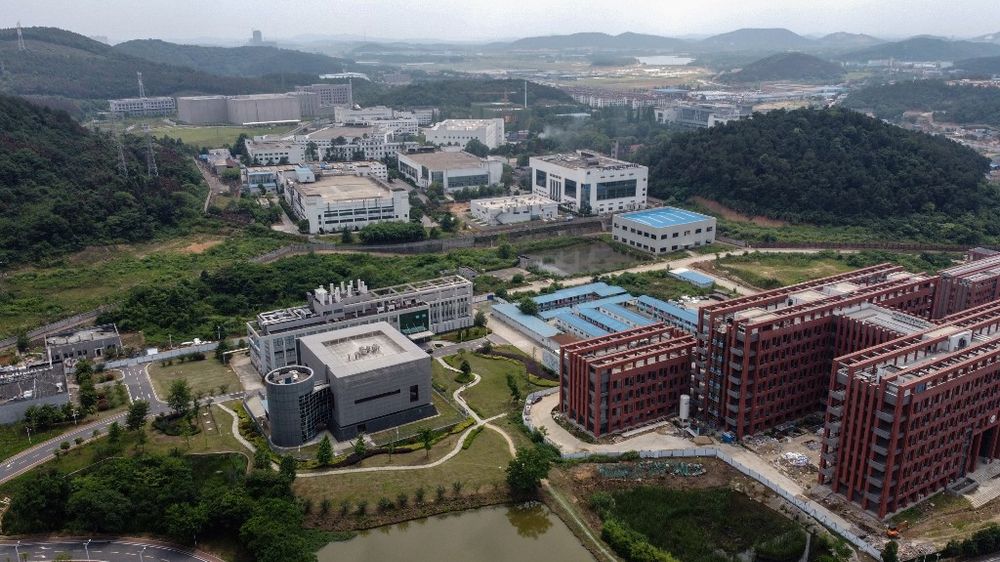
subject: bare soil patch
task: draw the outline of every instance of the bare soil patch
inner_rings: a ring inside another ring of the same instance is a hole
[[[692,197],[692,200],[726,219],[731,220],[745,222],[749,222],[759,226],[770,227],[779,227],[788,225],[788,222],[761,216],[749,216],[728,207],[716,201],[707,199],[700,197]]]

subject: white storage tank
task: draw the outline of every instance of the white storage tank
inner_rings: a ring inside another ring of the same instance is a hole
[[[680,397],[679,412],[679,417],[682,422],[688,422],[690,417],[690,396],[686,394],[682,394]]]

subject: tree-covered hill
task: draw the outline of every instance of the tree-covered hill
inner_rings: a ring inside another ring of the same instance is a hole
[[[122,97],[135,97],[139,94],[135,72],[142,72],[146,94],[150,96],[201,93],[224,94],[240,94],[277,91],[280,86],[275,79],[249,78],[214,75],[184,67],[156,63],[122,53],[109,46],[74,33],[57,28],[31,27],[22,29],[27,51],[17,51],[16,29],[0,29],[0,59],[4,64],[5,72],[0,75],[0,92],[24,95],[51,95],[79,99],[102,99]]]
[[[164,230],[188,223],[198,217],[204,192],[200,175],[181,146],[174,145],[168,138],[153,145],[160,177],[149,180],[145,177],[145,145],[142,138],[125,136],[126,156],[130,169],[130,179],[122,179],[117,173],[115,144],[110,136],[85,130],[65,113],[36,106],[16,97],[0,96],[0,269],[15,263],[34,260],[77,250],[89,245],[145,240]]]
[[[931,37],[914,37],[901,41],[886,43],[847,53],[842,56],[842,60],[857,61],[863,61],[885,59],[894,59],[904,61],[953,61],[977,57],[1000,55],[1000,45],[967,41],[951,41],[946,39]]]
[[[695,132],[676,135],[647,150],[643,158],[650,166],[651,195],[680,201],[696,195],[711,199],[750,215],[761,215],[793,222],[826,225],[862,225],[879,229],[891,238],[935,240],[971,243],[1000,234],[1000,200],[996,188],[983,181],[990,162],[972,150],[944,138],[908,131],[847,109],[779,111]]]
[[[817,80],[822,81],[840,80],[843,76],[843,71],[840,65],[809,54],[793,52],[772,55],[748,64],[738,71],[724,76],[724,80],[730,82],[752,82],[786,80],[809,81]]]
[[[843,102],[846,107],[872,113],[878,117],[891,120],[897,120],[907,111],[929,111],[934,113],[935,120],[963,124],[1000,125],[1000,90],[993,88],[984,88],[967,85],[950,85],[941,80],[917,80],[867,87],[851,92]]]
[[[362,105],[375,105],[380,104],[395,107],[420,106],[455,107],[467,107],[474,102],[484,102],[499,101],[505,92],[513,102],[518,102],[523,99],[524,81],[509,79],[496,80],[486,79],[474,79],[472,80],[440,80],[420,82],[401,87],[388,89],[371,89],[355,92],[355,100]],[[573,99],[567,94],[555,88],[528,81],[529,105],[562,104],[574,104]]]
[[[993,56],[989,57],[981,57],[961,60],[954,63],[954,69],[966,72],[967,74],[989,77],[1000,74],[1000,56]]]
[[[282,73],[299,73],[316,74],[343,72],[348,61],[319,54],[267,46],[213,47],[179,44],[153,39],[129,41],[115,45],[113,50],[135,57],[163,64],[187,67],[207,73],[228,76],[259,76]]]

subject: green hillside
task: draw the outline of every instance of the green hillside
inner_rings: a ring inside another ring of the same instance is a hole
[[[254,79],[214,75],[184,67],[156,63],[124,54],[107,45],[68,31],[55,28],[33,27],[22,29],[27,51],[18,51],[15,29],[0,29],[0,56],[6,71],[0,78],[0,93],[27,95],[49,95],[80,99],[103,99],[121,97],[133,97],[138,95],[136,72],[142,72],[146,94],[153,96],[193,93],[235,94],[276,91],[281,86],[274,80]],[[290,84],[294,77],[287,77]]]
[[[212,47],[178,44],[153,39],[128,41],[114,46],[115,51],[131,56],[163,64],[187,67],[207,73],[228,76],[259,76],[282,73],[295,73],[320,74],[342,72],[349,61],[318,54],[266,46]]]
[[[356,83],[366,88],[355,90],[355,100],[362,105],[386,105],[394,107],[417,106],[458,107],[468,107],[471,103],[497,101],[506,93],[515,102],[521,99],[524,88],[524,81],[509,79],[498,80],[484,79],[472,80],[439,80],[414,83],[406,86],[388,89],[373,87],[367,84]],[[574,104],[573,99],[567,94],[558,89],[528,81],[528,96],[530,105],[551,104]]]
[[[199,215],[204,189],[200,175],[181,148],[168,139],[157,141],[154,148],[160,177],[149,180],[145,175],[145,146],[142,138],[126,136],[126,155],[131,174],[127,181],[117,174],[115,146],[111,137],[84,129],[65,113],[36,106],[16,97],[0,95],[0,270],[16,263],[58,255],[91,245],[150,239],[159,232],[191,222]]]
[[[1000,194],[984,180],[990,161],[973,151],[945,138],[909,131],[847,109],[801,110],[760,113],[749,119],[665,139],[642,155],[650,167],[650,194],[660,198],[682,200],[695,196],[711,199],[749,215],[761,215],[794,223],[867,226],[884,233],[887,239],[915,239],[972,243],[1000,235]]]
[[[935,120],[963,124],[1000,125],[1000,90],[973,86],[949,85],[941,80],[917,80],[867,87],[851,92],[844,102],[846,107],[872,113],[878,117],[891,120],[899,120],[905,111],[933,112]]]
[[[752,82],[786,80],[807,81],[836,81],[841,79],[844,74],[842,69],[839,65],[812,55],[794,52],[772,55],[748,64],[738,71],[724,76],[724,80],[731,82]]]
[[[967,41],[950,41],[946,39],[930,37],[914,37],[902,41],[886,43],[844,54],[841,59],[852,61],[865,61],[870,60],[893,59],[905,61],[954,61],[977,57],[1000,55],[1000,45]]]

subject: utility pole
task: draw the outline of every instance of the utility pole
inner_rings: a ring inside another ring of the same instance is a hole
[[[112,110],[111,115],[111,120],[112,134],[114,138],[116,146],[118,163],[117,164],[117,168],[120,175],[124,178],[128,178],[128,169],[125,157],[121,134],[117,127],[115,119],[115,114]]]
[[[158,173],[150,130],[148,125],[144,125],[145,136],[146,140],[146,152],[147,174],[148,177],[158,177]]]
[[[524,79],[524,109],[527,110],[528,104],[527,100],[528,90],[528,81]]]

